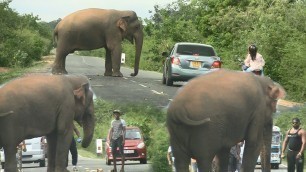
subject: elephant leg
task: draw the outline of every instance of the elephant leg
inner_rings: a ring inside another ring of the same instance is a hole
[[[63,172],[68,171],[66,167],[67,163],[67,158],[69,151],[69,149],[72,139],[71,139],[73,135],[73,130],[72,125],[68,127],[65,129],[60,126],[61,130],[60,128],[59,131],[66,131],[58,133],[56,143],[57,146],[56,147],[55,168],[55,172]],[[72,120],[71,121],[72,123]],[[62,130],[63,129],[65,130]]]
[[[245,145],[242,163],[241,170],[243,172],[245,172],[254,171],[259,154],[261,146],[262,146],[262,132],[259,131],[258,126],[254,125],[253,127],[252,124],[246,134],[247,136],[245,139]]]
[[[201,158],[199,161],[197,158],[197,163],[198,171],[200,172],[204,172],[211,171],[212,167],[212,159],[214,158]]]
[[[68,49],[64,46],[61,46],[59,44],[56,50],[56,56],[55,60],[53,64],[52,70],[52,74],[66,74],[68,73],[65,68],[66,57],[70,52],[65,49]]]
[[[56,151],[56,143],[57,137],[56,139],[56,134],[53,133],[46,136],[48,145],[48,163],[47,172],[54,172],[55,170],[55,159],[56,153],[55,155]]]
[[[124,75],[120,72],[121,58],[122,48],[121,44],[119,45],[118,45],[113,49],[111,54],[112,66],[113,71],[112,76],[117,77],[121,77]]]
[[[17,148],[14,146],[10,146],[8,147],[4,147],[5,159],[5,172],[16,172],[17,170],[17,165],[16,156]]]
[[[230,148],[224,148],[220,151],[219,152],[218,154],[217,152],[216,158],[218,162],[218,171],[221,172],[228,171],[229,157],[230,152]]]
[[[180,153],[180,156],[175,157],[174,163],[176,170],[176,172],[188,172],[189,170],[189,166],[191,159],[189,156],[185,155],[183,157]]]
[[[105,71],[104,76],[112,76],[112,64],[111,53],[109,49],[105,48],[106,50],[105,66]]]

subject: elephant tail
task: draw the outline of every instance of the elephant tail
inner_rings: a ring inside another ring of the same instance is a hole
[[[58,29],[58,26],[56,26],[53,33],[53,44],[55,48],[57,45]]]
[[[0,117],[3,117],[14,113],[14,111],[10,111],[8,112],[0,113]]]

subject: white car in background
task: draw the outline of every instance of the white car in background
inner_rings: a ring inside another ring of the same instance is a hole
[[[25,140],[26,148],[26,152],[22,152],[22,162],[25,163],[39,163],[40,168],[41,167],[45,167],[46,165],[46,161],[45,159],[46,157],[44,149],[45,150],[44,138],[43,140],[42,137],[38,137],[34,138]],[[4,169],[5,163],[5,158],[3,149],[1,149],[0,153],[0,157],[1,161],[2,169]]]

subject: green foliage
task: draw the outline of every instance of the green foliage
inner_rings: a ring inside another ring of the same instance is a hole
[[[165,122],[166,118],[164,113],[159,109],[154,108],[150,106],[144,105],[120,105],[110,102],[105,101],[101,99],[97,99],[95,102],[95,107],[96,125],[94,133],[94,140],[98,138],[106,138],[108,131],[110,127],[110,124],[113,119],[112,112],[115,109],[120,109],[123,113],[122,117],[126,122],[128,126],[137,126],[141,129],[143,133],[145,138],[145,142],[147,146],[148,154],[148,158],[153,160],[154,168],[161,169],[168,169],[167,165],[166,154],[168,146],[168,135],[165,126]],[[95,153],[95,142],[93,141],[90,145],[86,150]],[[158,151],[158,153],[155,152]]]
[[[90,56],[101,57],[105,57],[105,49],[103,48],[99,48],[101,49],[92,50],[86,51],[88,50],[81,51],[77,51],[79,52],[75,53],[83,56]]]
[[[11,1],[2,1],[0,4],[0,20],[1,24],[0,31],[0,66],[11,67],[26,67],[31,66],[32,62],[40,60],[41,56],[49,53],[52,47],[51,34],[51,29],[47,27],[43,24],[38,23],[39,18],[35,16],[26,14],[27,15],[20,15],[8,6]]]
[[[172,171],[171,166],[168,165],[167,155],[167,151],[170,144],[169,141],[168,130],[167,132],[166,127],[162,127],[162,128],[157,129],[152,137],[154,138],[151,145],[150,151],[149,153],[154,156],[151,157],[152,165],[154,171],[159,171],[168,172]]]
[[[24,70],[19,68],[14,68],[16,69],[6,72],[0,72],[0,85],[1,85],[10,80],[14,78],[16,78],[20,76],[24,73]]]
[[[237,62],[237,57],[244,59],[246,55],[248,44],[255,43],[259,47],[259,51],[263,56],[266,62],[265,69],[265,74],[281,84],[287,91],[289,99],[302,102],[306,101],[305,91],[306,91],[305,57],[303,56],[306,52],[305,50],[306,24],[304,20],[306,16],[306,5],[305,1],[293,1],[289,3],[286,1],[272,1],[274,0],[263,1],[245,0],[247,1],[221,0],[193,0],[189,1],[178,0],[178,1],[168,5],[165,9],[155,5],[155,12],[150,19],[145,20],[146,25],[144,29],[147,35],[144,50],[149,49],[149,53],[145,52],[142,59],[155,59],[160,61],[159,66],[164,59],[159,58],[161,53],[166,46],[159,47],[160,43],[166,40],[170,43],[181,41],[192,42],[199,42],[213,45],[222,59],[223,67],[236,70],[241,70]],[[161,70],[159,68],[154,70]]]
[[[296,117],[300,119],[301,121],[301,127],[305,129],[306,129],[306,106],[302,107],[296,111],[292,111],[284,112],[280,115],[275,118],[274,121],[275,125],[281,128],[281,130],[284,136],[285,136],[286,132],[291,128],[292,128],[292,124],[291,123],[292,119]]]

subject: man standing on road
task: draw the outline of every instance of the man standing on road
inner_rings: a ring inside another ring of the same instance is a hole
[[[299,118],[293,118],[292,121],[292,128],[288,130],[288,131],[284,140],[282,148],[282,158],[286,157],[284,153],[287,146],[288,144],[287,158],[288,168],[288,172],[294,172],[296,167],[297,171],[298,172],[303,172],[304,160],[304,152],[306,141],[306,133],[304,129],[300,128],[300,123],[301,125]]]
[[[111,127],[110,136],[113,159],[114,169],[113,168],[112,172],[117,172],[116,163],[117,152],[117,148],[119,148],[119,151],[121,155],[122,165],[120,172],[124,172],[124,165],[125,161],[124,150],[125,138],[126,128],[126,124],[124,120],[122,119],[120,119],[121,114],[120,110],[114,110],[113,113],[114,118],[115,118],[111,123]]]

